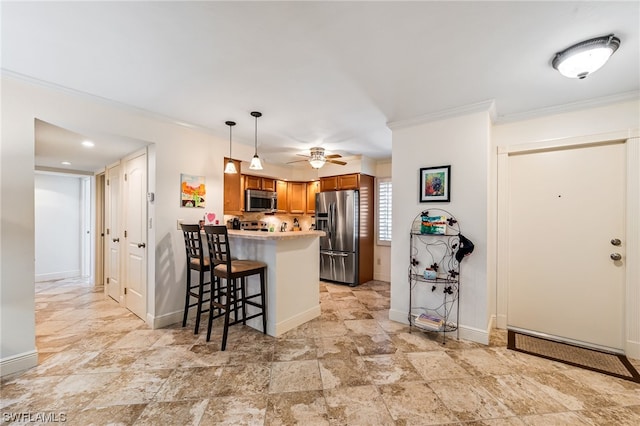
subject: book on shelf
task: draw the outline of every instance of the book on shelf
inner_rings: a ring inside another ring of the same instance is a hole
[[[423,234],[442,235],[446,235],[447,224],[447,220],[445,216],[421,216],[421,227],[420,232]]]
[[[424,313],[417,316],[416,315],[415,322],[417,324],[435,328],[441,328],[444,324],[444,320],[437,316]]]

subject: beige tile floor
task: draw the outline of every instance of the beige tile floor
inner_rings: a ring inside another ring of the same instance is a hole
[[[36,284],[36,338],[40,359],[37,367],[2,380],[0,405],[3,425],[22,415],[23,420],[42,425],[42,419],[61,420],[73,425],[129,424],[142,425],[419,425],[442,424],[499,425],[640,425],[640,388],[638,384],[507,350],[504,333],[494,332],[489,346],[451,339],[443,346],[439,335],[419,332],[388,320],[389,284],[375,281],[355,288],[320,282],[322,316],[275,339],[243,326],[232,326],[227,352],[219,351],[220,334],[218,330],[210,343],[192,333],[192,327],[151,330],[139,319],[104,296],[103,290],[77,279]]]

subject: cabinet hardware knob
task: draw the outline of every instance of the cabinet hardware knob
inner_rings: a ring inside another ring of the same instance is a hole
[[[142,248],[146,247],[146,244],[144,243],[139,243],[137,244],[138,248]]]
[[[617,238],[613,238],[615,239],[611,239],[610,243],[615,246],[620,246],[621,244],[621,240]]]
[[[617,253],[611,253],[610,256],[611,259],[615,261],[617,261],[621,260],[622,257],[621,254]]]

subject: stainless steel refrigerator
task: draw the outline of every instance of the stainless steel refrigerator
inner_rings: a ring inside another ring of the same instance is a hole
[[[321,192],[316,195],[316,230],[324,231],[326,235],[320,238],[320,279],[343,283],[353,286],[358,285],[358,265],[359,211],[359,192],[354,190]]]

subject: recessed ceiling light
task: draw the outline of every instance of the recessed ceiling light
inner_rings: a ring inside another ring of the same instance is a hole
[[[66,166],[71,165],[71,162],[67,161],[62,161],[61,164]]]
[[[95,144],[92,141],[86,140],[82,142],[82,145],[85,147],[94,147]]]

